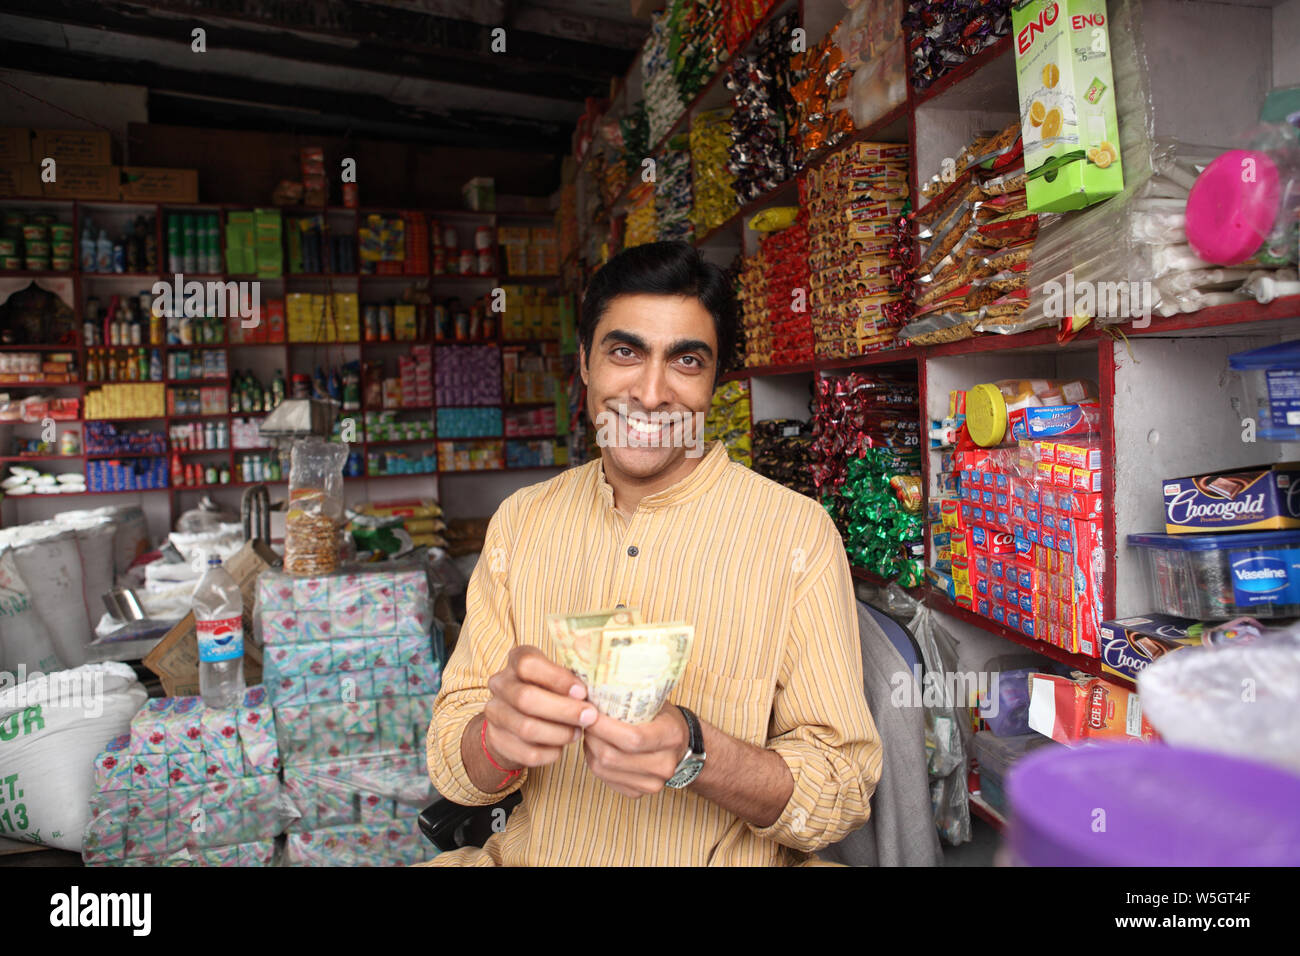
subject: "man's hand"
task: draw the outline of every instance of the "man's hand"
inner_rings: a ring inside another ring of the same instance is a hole
[[[675,705],[666,704],[651,722],[633,725],[601,714],[586,730],[584,756],[590,770],[616,792],[635,799],[662,791],[667,780],[671,778],[686,751],[689,741],[689,730],[684,717]]]
[[[524,645],[512,648],[505,667],[488,679],[488,688],[493,693],[485,708],[487,748],[495,761],[507,770],[546,765],[559,759],[565,746],[578,740],[583,728],[597,719],[597,711],[586,699],[587,690],[572,672],[551,661],[536,647]]]

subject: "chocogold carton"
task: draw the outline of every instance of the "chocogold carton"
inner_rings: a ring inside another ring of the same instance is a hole
[[[1151,613],[1146,615],[1102,622],[1099,627],[1102,647],[1102,667],[1105,672],[1134,680],[1141,671],[1164,655],[1188,647],[1216,647],[1232,641],[1247,641],[1259,636],[1263,627],[1255,618],[1240,618],[1226,623],[1206,624],[1190,619],[1159,613]]]
[[[1290,462],[1165,480],[1163,487],[1167,534],[1296,529],[1300,527],[1300,462]]]
[[[1013,36],[1023,142],[1028,207],[1033,212],[1078,210],[1122,191],[1123,185],[1115,91],[1112,70],[1106,0],[1018,0],[1012,8]]]

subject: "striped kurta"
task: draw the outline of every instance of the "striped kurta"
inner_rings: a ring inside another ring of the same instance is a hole
[[[683,480],[643,499],[630,519],[618,513],[600,459],[511,494],[489,522],[482,554],[468,583],[466,620],[443,676],[427,738],[430,778],[440,794],[459,804],[486,806],[520,789],[523,801],[483,849],[467,848],[435,857],[435,865],[799,865],[817,862],[814,853],[865,823],[881,766],[881,745],[865,697],[855,600],[847,557],[837,528],[818,503],[730,461],[722,444],[715,441]],[[487,679],[505,665],[512,645],[531,644],[558,661],[545,625],[546,615],[620,606],[638,607],[647,622],[686,621],[696,629],[684,675],[670,697],[729,735],[779,753],[793,774],[794,792],[779,818],[769,827],[756,827],[686,788],[633,799],[615,793],[587,768],[578,741],[549,766],[531,768],[496,794],[480,791],[469,780],[460,753],[462,733],[490,696]]]

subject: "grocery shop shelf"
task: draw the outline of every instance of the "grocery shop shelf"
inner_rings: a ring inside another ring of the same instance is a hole
[[[109,460],[143,458],[166,458],[170,453],[170,451],[165,450],[156,452],[134,452],[112,453],[87,453],[84,457],[88,460]]]

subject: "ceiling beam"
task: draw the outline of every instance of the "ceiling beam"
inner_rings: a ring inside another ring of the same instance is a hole
[[[353,36],[347,43],[306,33],[294,22],[258,22],[259,26],[241,26],[224,13],[218,21],[202,14],[208,3],[198,0],[192,15],[179,15],[171,10],[176,4],[105,0],[96,4],[79,0],[5,0],[4,14],[134,36],[176,42],[189,47],[193,26],[203,25],[209,53],[232,50],[275,56],[282,59],[503,90],[575,102],[605,93],[609,75],[625,72],[630,55],[590,44],[560,41],[517,30],[508,31],[506,54],[492,54],[490,30],[475,24],[449,20],[424,43],[417,34],[374,29]],[[235,8],[244,0],[233,0]]]
[[[429,104],[429,108],[398,104],[385,97],[370,94],[341,92],[258,80],[243,76],[168,68],[137,60],[93,55],[23,43],[9,43],[5,49],[5,67],[29,72],[86,80],[136,85],[161,93],[188,95],[195,111],[182,125],[203,125],[205,111],[219,112],[215,104],[224,101],[301,113],[305,125],[312,114],[322,117],[341,117],[360,126],[377,123],[389,128],[406,128],[417,141],[422,129],[436,129],[468,136],[500,136],[515,149],[563,153],[569,147],[569,124]]]

